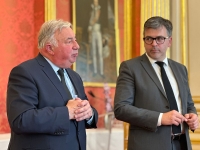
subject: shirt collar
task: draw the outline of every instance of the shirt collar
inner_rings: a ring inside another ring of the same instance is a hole
[[[151,64],[154,65],[157,60],[155,60],[148,56],[147,52],[146,55],[148,58]],[[167,56],[163,61],[165,65],[169,66],[168,65],[168,61]]]
[[[56,72],[61,68],[58,67],[54,64],[47,58],[43,56],[51,66],[54,71],[54,72],[58,73]]]

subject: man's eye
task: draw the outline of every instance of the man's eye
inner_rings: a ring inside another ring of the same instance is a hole
[[[66,43],[72,43],[72,40],[67,40]]]
[[[157,37],[157,39],[156,37],[157,41],[163,41],[164,39],[164,37]]]
[[[146,37],[147,42],[148,41],[152,41],[152,38],[150,37]]]

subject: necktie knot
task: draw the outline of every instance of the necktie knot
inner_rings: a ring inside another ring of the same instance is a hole
[[[66,91],[70,98],[71,100],[72,97],[70,92],[66,84],[64,74],[64,70],[61,68],[57,71],[61,79],[61,83],[62,83]]]
[[[64,76],[64,70],[61,68],[57,71],[61,78],[62,77]]]
[[[164,65],[164,62],[160,61],[156,61],[158,62],[154,62],[160,66],[161,69]]]

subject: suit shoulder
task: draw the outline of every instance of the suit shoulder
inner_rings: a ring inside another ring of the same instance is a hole
[[[127,60],[126,60],[121,63],[131,64],[132,65],[140,62],[140,61],[142,57],[141,56],[137,56],[137,57]]]
[[[23,62],[15,66],[14,68],[19,67],[25,67],[26,69],[26,67],[30,68],[36,63],[36,59],[34,58],[32,59],[30,59]]]
[[[68,68],[67,67],[67,71],[70,73],[72,73],[79,74],[73,70],[74,69]]]
[[[77,72],[70,68],[67,68],[67,72],[70,74],[72,74],[80,77],[80,76]]]
[[[177,66],[180,67],[186,68],[186,66],[178,62],[171,59],[168,59],[168,61],[172,64]]]

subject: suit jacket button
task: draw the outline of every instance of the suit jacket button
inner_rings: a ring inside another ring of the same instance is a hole
[[[169,109],[169,106],[166,106],[167,109]]]

